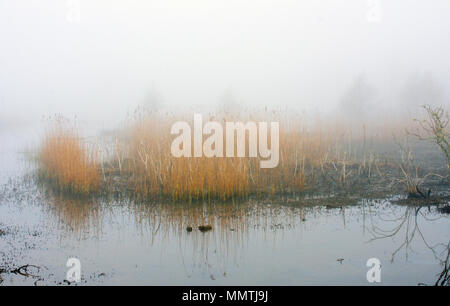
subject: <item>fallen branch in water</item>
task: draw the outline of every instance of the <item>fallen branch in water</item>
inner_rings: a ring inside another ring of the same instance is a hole
[[[9,271],[10,273],[17,274],[27,277],[30,277],[39,278],[39,276],[32,274],[27,270],[31,267],[36,268],[40,273],[41,268],[38,266],[27,264],[25,265],[19,267],[19,268]]]

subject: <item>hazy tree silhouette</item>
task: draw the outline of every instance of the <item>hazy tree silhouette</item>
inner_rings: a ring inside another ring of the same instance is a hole
[[[157,111],[161,109],[164,103],[162,96],[158,90],[153,86],[147,91],[142,104],[145,110],[152,112],[153,111]]]
[[[227,89],[227,91],[226,89],[220,97],[219,102],[219,112],[221,112],[227,114],[236,114],[238,113],[240,108],[236,96],[231,88]]]
[[[430,105],[434,106],[437,105],[442,104],[443,94],[442,88],[439,84],[431,75],[426,74],[416,75],[411,76],[407,82],[401,94],[401,99],[403,106],[408,109],[411,107],[420,107],[424,105]]]
[[[345,117],[349,117],[353,119],[358,118],[362,120],[368,116],[371,103],[375,95],[375,90],[371,87],[366,78],[365,75],[362,74],[356,77],[350,86],[345,92],[341,98],[339,106],[340,106],[340,111]]]

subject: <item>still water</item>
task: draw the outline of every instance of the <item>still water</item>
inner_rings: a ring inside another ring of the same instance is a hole
[[[270,202],[175,204],[164,203],[152,204],[139,204],[124,200],[68,200],[51,195],[26,176],[31,171],[23,153],[14,142],[18,138],[2,135],[3,139],[9,139],[1,151],[2,180],[0,190],[0,266],[15,268],[28,264],[38,266],[29,268],[32,275],[27,277],[10,273],[2,273],[1,285],[17,285],[21,284],[52,285],[62,283],[66,276],[68,258],[75,257],[81,261],[82,284],[93,285],[274,285],[372,285],[366,280],[368,258],[378,258],[381,262],[381,285],[405,285],[434,284],[442,268],[441,261],[446,255],[450,229],[449,216],[438,211],[436,207],[415,207],[394,205],[389,198],[378,200],[360,200],[357,205],[321,206],[306,206],[301,203]],[[207,224],[212,225],[212,231],[200,232],[196,226]],[[192,232],[185,231],[187,226],[193,226]]]

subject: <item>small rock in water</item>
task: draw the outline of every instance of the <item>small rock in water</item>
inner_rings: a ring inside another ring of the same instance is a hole
[[[186,231],[188,232],[192,232],[193,228],[191,226],[187,226]]]
[[[202,232],[204,232],[212,230],[212,226],[210,225],[202,225],[198,226],[198,229]]]

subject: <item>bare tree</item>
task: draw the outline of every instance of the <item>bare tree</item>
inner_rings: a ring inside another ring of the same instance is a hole
[[[440,148],[444,155],[446,159],[447,168],[450,169],[450,159],[449,136],[449,129],[448,125],[449,121],[449,116],[447,111],[441,106],[435,107],[428,105],[423,106],[426,112],[426,118],[421,120],[415,118],[415,121],[419,124],[419,128],[415,132],[411,133],[417,137],[422,140],[428,140],[433,142],[437,144]]]

